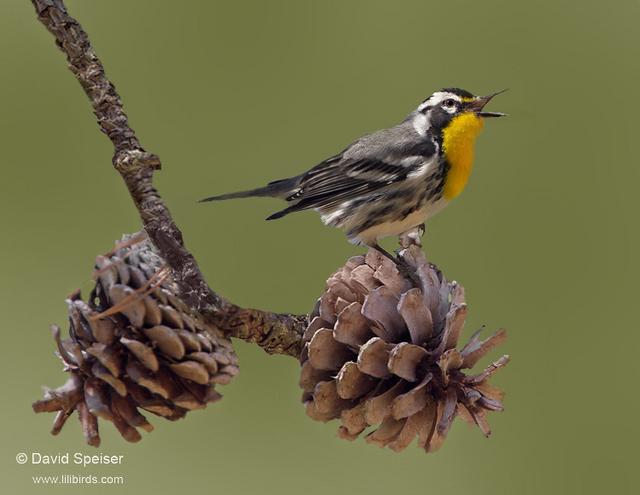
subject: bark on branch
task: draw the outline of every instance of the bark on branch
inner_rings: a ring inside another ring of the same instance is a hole
[[[160,254],[173,271],[173,277],[179,286],[183,300],[207,319],[229,335],[259,344],[266,352],[298,356],[301,349],[301,336],[307,322],[307,315],[276,314],[271,312],[242,308],[228,301],[211,289],[205,280],[193,256],[184,245],[182,233],[174,222],[167,207],[152,183],[153,173],[162,166],[159,157],[143,148],[128,122],[122,102],[113,85],[105,74],[104,68],[81,25],[69,15],[62,0],[32,0],[39,19],[54,36],[58,47],[65,53],[70,69],[80,83],[91,103],[100,129],[109,137],[114,147],[113,164],[123,178],[141,218],[145,230]]]

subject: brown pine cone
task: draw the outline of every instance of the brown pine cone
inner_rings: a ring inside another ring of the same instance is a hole
[[[142,409],[170,420],[182,418],[189,410],[205,408],[208,403],[219,400],[221,396],[215,389],[215,384],[227,384],[238,372],[237,359],[230,342],[219,330],[207,324],[177,297],[177,287],[170,277],[169,271],[144,234],[124,237],[111,253],[97,257],[94,277],[96,284],[88,300],[83,302],[78,291],[67,300],[70,326],[68,339],[61,340],[59,327],[52,327],[59,354],[70,379],[58,389],[46,389],[43,399],[32,404],[36,412],[57,412],[52,433],[57,434],[72,413],[77,410],[87,444],[99,446],[98,417],[111,421],[126,440],[133,442],[141,440],[137,427],[150,432],[154,428],[138,410]]]
[[[421,249],[413,244],[399,254],[416,276],[410,277],[401,274],[394,263],[375,250],[370,250],[366,256],[355,256],[328,279],[326,289],[310,318],[310,323],[304,335],[305,346],[301,358],[302,367],[300,382],[307,414],[315,420],[324,421],[340,418],[339,436],[352,441],[367,429],[366,442],[398,451],[403,450],[417,437],[419,446],[430,453],[441,446],[456,415],[478,426],[487,437],[490,433],[485,412],[503,410],[503,393],[489,384],[487,379],[510,360],[505,355],[477,375],[466,375],[463,370],[471,368],[492,348],[504,341],[506,334],[502,329],[483,341],[476,332],[461,350],[456,349],[467,312],[462,285],[447,282],[437,267],[427,263]],[[420,280],[417,288],[410,278]]]

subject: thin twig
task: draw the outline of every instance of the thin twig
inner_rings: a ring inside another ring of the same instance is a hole
[[[212,290],[206,282],[194,258],[184,245],[182,233],[175,224],[167,207],[152,183],[153,173],[161,167],[159,156],[148,152],[142,147],[123,110],[122,102],[113,85],[105,74],[104,68],[81,25],[69,15],[62,0],[32,0],[39,19],[54,36],[58,47],[65,53],[69,67],[90,99],[100,129],[109,137],[114,147],[113,164],[123,178],[141,218],[145,230],[160,254],[172,270],[172,276],[178,285],[182,300],[228,334],[258,344],[268,352],[298,356],[300,351],[301,338],[307,319],[304,315],[279,314],[236,306]]]
[[[89,317],[89,321],[95,321],[118,313],[133,303],[138,301],[142,301],[146,295],[150,293],[164,282],[169,275],[169,270],[165,267],[152,275],[143,286],[136,289],[116,304],[112,306],[108,309],[100,313],[95,314]]]

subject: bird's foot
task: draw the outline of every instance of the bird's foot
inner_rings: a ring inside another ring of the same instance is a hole
[[[414,286],[419,287],[420,285],[420,280],[416,273],[415,268],[410,265],[396,253],[396,256],[390,253],[376,243],[370,247],[373,248],[392,261],[393,261],[397,268],[400,273],[407,278],[412,282]]]
[[[396,261],[396,266],[399,272],[412,282],[413,287],[421,287],[421,281],[416,272],[415,268],[410,265],[401,258],[397,256]]]
[[[402,248],[407,248],[412,245],[422,246],[422,237],[426,231],[426,227],[424,223],[423,223],[399,235],[399,243]]]

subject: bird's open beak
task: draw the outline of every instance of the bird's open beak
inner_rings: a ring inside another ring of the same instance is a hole
[[[502,117],[508,115],[500,112],[487,112],[482,110],[490,100],[497,95],[508,90],[505,89],[486,96],[476,97],[470,102],[468,104],[467,108],[472,111],[474,111],[478,116],[487,118],[490,117]]]

